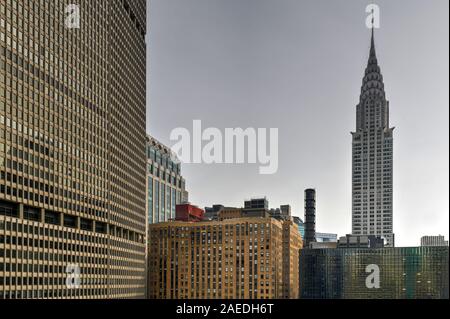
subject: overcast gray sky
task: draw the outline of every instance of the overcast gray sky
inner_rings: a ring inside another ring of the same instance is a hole
[[[355,128],[356,106],[370,45],[370,32],[365,26],[365,8],[371,1],[344,0],[149,0],[148,100],[147,131],[161,141],[170,145],[170,132],[177,127],[192,129],[192,120],[201,119],[204,127],[279,128],[279,169],[276,175],[260,176],[256,165],[183,165],[182,172],[186,179],[191,202],[203,207],[218,203],[231,206],[242,206],[245,199],[267,195],[271,207],[289,203],[293,208],[294,214],[303,217],[303,189],[310,187],[317,188],[317,231],[343,234],[351,233],[351,133]],[[449,235],[449,3],[445,0],[381,0],[374,2],[381,7],[381,28],[376,33],[377,53],[384,76],[387,96],[390,101],[391,125],[396,127],[394,145],[394,228],[397,246],[418,246],[422,235]]]

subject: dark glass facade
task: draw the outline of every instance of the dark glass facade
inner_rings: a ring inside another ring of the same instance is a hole
[[[448,247],[411,247],[407,248],[355,249],[348,248],[330,249],[305,249],[300,252],[300,297],[308,299],[442,299],[449,298],[449,275],[448,263],[449,251]],[[366,282],[372,274],[373,264],[379,269],[379,288],[368,288]]]

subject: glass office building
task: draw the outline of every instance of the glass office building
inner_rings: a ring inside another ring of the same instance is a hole
[[[448,256],[449,251],[448,247],[411,247],[407,248],[355,249],[348,248],[307,250],[301,250],[300,257],[300,284],[301,298],[314,299],[444,299],[449,298]],[[379,271],[379,288],[368,288],[367,281],[371,281],[377,273],[373,272],[374,267]]]
[[[300,217],[294,216],[293,219],[294,223],[297,224],[299,231],[300,234],[303,240],[305,233],[305,226],[303,221]]]
[[[167,221],[175,218],[176,205],[188,201],[188,194],[185,188],[185,181],[181,174],[181,166],[180,162],[170,149],[152,137],[148,136],[147,141],[147,208],[148,223],[153,224]]]

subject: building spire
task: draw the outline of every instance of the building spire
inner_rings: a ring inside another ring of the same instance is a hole
[[[375,36],[375,20],[372,16],[371,41],[371,45],[367,68],[366,69],[362,87],[361,96],[361,101],[365,100],[368,96],[372,95],[377,95],[385,98],[383,78],[380,67],[379,67],[376,53]]]
[[[375,24],[374,11],[372,8],[372,20],[371,37],[371,42],[370,57],[376,59],[376,55],[375,40]]]

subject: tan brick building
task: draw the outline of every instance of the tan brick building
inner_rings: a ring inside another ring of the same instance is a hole
[[[224,207],[218,214],[218,220],[221,221],[227,220],[230,219],[241,218],[242,216],[242,209],[238,208]]]
[[[149,233],[148,280],[148,297],[152,299],[258,299],[298,298],[298,253],[302,243],[296,224],[270,218],[238,218],[219,221],[188,223],[175,221],[160,224],[150,225]]]
[[[298,278],[299,274],[299,251],[304,246],[296,224],[292,220],[282,221],[283,227],[283,241],[282,245],[283,253],[283,292],[281,298],[284,299],[297,299],[299,296],[299,282]]]

